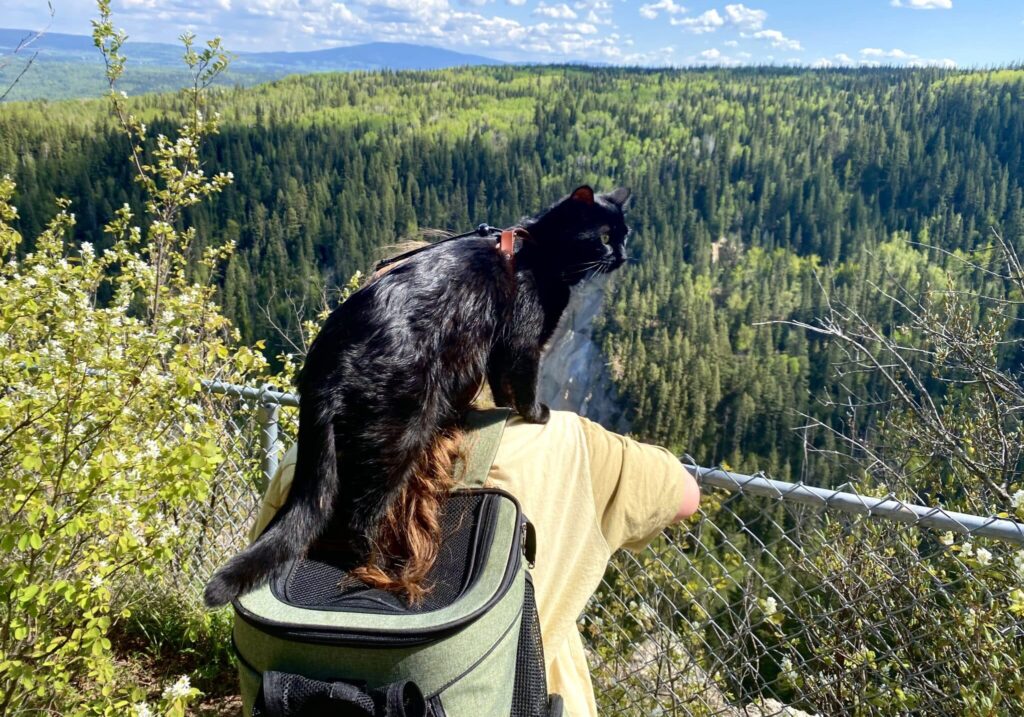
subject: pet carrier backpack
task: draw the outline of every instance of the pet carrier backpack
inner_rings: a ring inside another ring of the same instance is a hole
[[[396,717],[561,717],[562,699],[547,694],[542,646],[531,579],[526,568],[535,550],[535,536],[517,501],[508,492],[482,487],[503,432],[508,410],[473,411],[467,418],[468,452],[459,486],[447,500],[441,514],[443,536],[438,559],[427,580],[432,589],[423,601],[411,607],[397,595],[369,587],[348,574],[342,553],[321,543],[280,572],[279,578],[236,599],[234,631],[245,717],[347,716]]]

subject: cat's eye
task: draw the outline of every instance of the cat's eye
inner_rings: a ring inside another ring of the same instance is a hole
[[[609,245],[611,242],[611,238],[609,234],[605,233],[600,236],[600,238],[601,242],[605,245]]]

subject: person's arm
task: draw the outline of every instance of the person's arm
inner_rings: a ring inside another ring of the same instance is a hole
[[[645,444],[611,432],[584,418],[580,418],[590,460],[590,478],[601,531],[611,551],[624,547],[639,551],[669,525],[695,513],[699,499],[699,490],[695,480],[683,467],[679,459],[663,448]]]

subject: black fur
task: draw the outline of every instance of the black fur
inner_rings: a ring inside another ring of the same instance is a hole
[[[298,382],[301,395],[297,462],[289,500],[258,540],[223,566],[207,584],[204,596],[207,606],[222,605],[263,581],[329,529],[333,539],[340,530],[359,553],[364,553],[381,516],[403,487],[415,465],[440,432],[457,424],[486,376],[497,404],[514,407],[527,421],[543,423],[549,418],[548,408],[537,401],[536,389],[540,357],[569,300],[570,287],[593,274],[613,271],[625,262],[626,227],[622,210],[630,191],[623,189],[597,196],[589,187],[583,187],[522,225],[529,233],[510,264],[487,237],[452,241],[409,258],[356,292],[330,315],[309,351]]]

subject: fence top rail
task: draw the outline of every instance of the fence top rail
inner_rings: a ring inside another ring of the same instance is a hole
[[[253,400],[263,404],[275,404],[293,407],[299,407],[299,395],[294,393],[279,391],[269,385],[258,387],[241,385],[212,380],[204,380],[200,382],[210,392],[235,396],[249,400]]]
[[[875,497],[858,494],[853,485],[845,484],[837,489],[822,488],[770,479],[763,475],[751,475],[736,473],[720,468],[708,468],[683,461],[685,467],[693,473],[702,486],[711,486],[731,492],[747,494],[853,514],[879,518],[963,534],[994,539],[1024,546],[1024,524],[1010,519],[995,517],[986,517],[904,502],[891,494],[883,497]],[[280,391],[269,385],[258,387],[240,385],[205,379],[202,383],[211,392],[234,396],[267,405],[299,406],[299,394]]]
[[[1024,546],[1024,524],[1011,519],[973,515],[935,507],[923,506],[903,501],[892,494],[882,497],[871,497],[844,489],[856,489],[848,483],[837,489],[822,488],[770,479],[762,475],[748,475],[730,472],[720,468],[709,468],[683,463],[694,474],[700,483],[737,493],[743,493],[859,515],[882,518],[911,525],[918,525],[968,535],[995,539]]]

